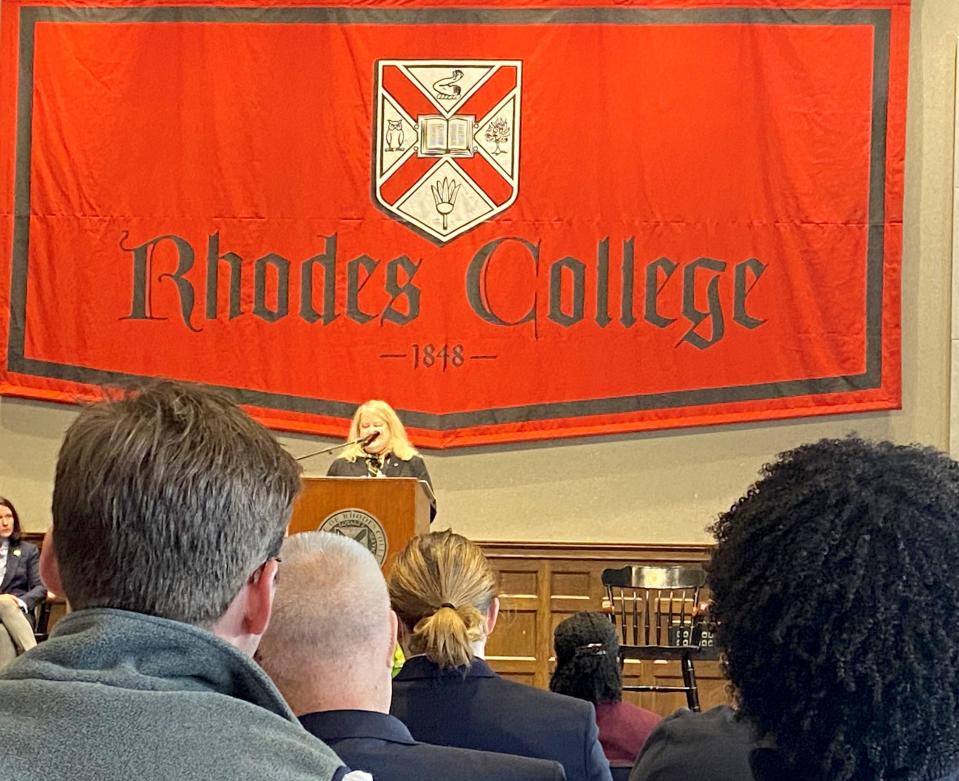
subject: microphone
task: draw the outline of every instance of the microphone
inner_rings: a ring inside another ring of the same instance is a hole
[[[315,456],[327,454],[350,446],[359,444],[364,447],[369,445],[379,436],[379,432],[373,432],[372,434],[349,441],[333,445],[295,458],[296,461],[302,461],[311,458]]]

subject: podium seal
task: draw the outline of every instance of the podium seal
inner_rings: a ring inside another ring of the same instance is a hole
[[[324,519],[316,531],[338,534],[352,538],[368,549],[376,559],[380,567],[384,563],[388,550],[388,545],[384,528],[377,518],[364,510],[357,508],[347,508],[331,514]]]

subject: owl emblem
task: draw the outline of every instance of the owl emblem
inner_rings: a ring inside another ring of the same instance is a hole
[[[404,139],[404,130],[402,120],[388,120],[385,134],[386,146],[386,152],[402,151]]]

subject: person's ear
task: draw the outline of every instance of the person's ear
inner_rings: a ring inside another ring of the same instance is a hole
[[[500,604],[498,597],[494,597],[489,606],[486,617],[487,635],[491,634],[495,625],[499,614]]]
[[[41,580],[48,591],[61,596],[64,594],[54,547],[52,526],[46,533],[41,548],[39,567]]]
[[[270,558],[251,576],[250,581],[246,584],[247,594],[244,619],[244,631],[249,634],[259,636],[265,632],[269,624],[272,610],[278,566],[277,560]]]
[[[398,626],[399,622],[396,613],[391,609],[389,612],[389,624],[390,628],[387,658],[387,665],[392,671],[398,639]]]

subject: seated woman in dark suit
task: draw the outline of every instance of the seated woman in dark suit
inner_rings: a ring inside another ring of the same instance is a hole
[[[556,668],[551,678],[550,687],[552,691],[585,700],[595,705],[600,741],[612,767],[631,767],[650,734],[660,720],[659,715],[622,700],[622,677],[618,659],[619,645],[616,629],[607,616],[599,613],[583,611],[577,613],[561,622],[554,631],[554,645],[556,653]]]
[[[408,439],[404,426],[391,406],[382,400],[369,400],[358,407],[352,419],[347,441],[353,443],[329,466],[328,476],[363,477],[413,477],[424,481],[429,485],[431,493],[430,520],[434,519],[436,512],[435,499],[432,495],[432,482],[424,462]]]
[[[588,703],[500,678],[482,658],[487,637],[494,627],[499,609],[495,574],[480,549],[464,537],[445,531],[415,537],[395,560],[388,581],[392,605],[399,618],[401,640],[408,659],[394,680],[391,713],[406,724],[416,741],[555,760],[564,765],[567,781],[610,781],[610,769],[599,742],[593,706]]]
[[[46,590],[40,580],[39,571],[39,551],[35,545],[21,541],[21,530],[19,517],[12,503],[7,499],[0,497],[0,667],[11,661],[20,652],[26,651],[36,645],[33,629],[33,611],[37,602],[46,597]]]

